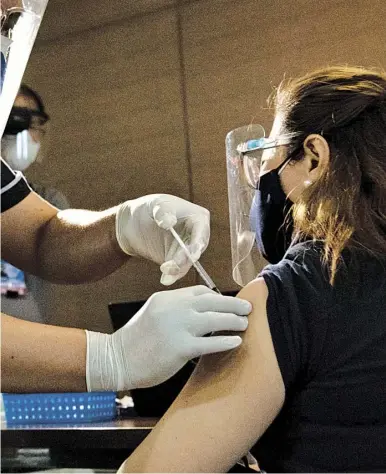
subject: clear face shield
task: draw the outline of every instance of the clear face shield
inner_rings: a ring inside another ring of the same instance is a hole
[[[255,279],[265,262],[255,243],[255,233],[252,229],[250,217],[251,210],[259,184],[260,169],[262,164],[262,156],[265,149],[275,148],[281,145],[288,145],[294,135],[282,135],[275,138],[266,138],[264,128],[260,125],[254,124],[235,129],[226,135],[226,151],[229,207],[232,259],[232,275],[235,282],[242,287]]]
[[[1,10],[1,73],[0,96],[0,136],[3,136],[7,121],[15,99],[37,34],[48,0],[0,0]]]

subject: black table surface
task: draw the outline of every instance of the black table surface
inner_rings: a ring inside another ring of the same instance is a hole
[[[1,444],[3,448],[53,448],[76,449],[127,449],[131,450],[136,448],[150,432],[158,420],[153,418],[141,418],[137,417],[130,419],[119,419],[107,422],[80,424],[47,425],[7,426],[3,419],[1,422]]]

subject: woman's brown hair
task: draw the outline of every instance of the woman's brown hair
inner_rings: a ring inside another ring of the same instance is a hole
[[[311,133],[321,134],[330,146],[330,162],[317,181],[307,188],[294,206],[293,212],[296,236],[300,238],[308,237],[324,241],[324,256],[329,265],[332,284],[342,252],[346,248],[354,247],[361,248],[377,256],[386,257],[386,76],[384,72],[352,67],[328,67],[295,80],[283,81],[277,91],[275,99],[276,112],[283,117],[283,133],[294,132],[300,133],[289,148],[294,160],[302,160],[303,141]]]

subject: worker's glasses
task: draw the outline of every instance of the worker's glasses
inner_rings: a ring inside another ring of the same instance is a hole
[[[34,130],[38,132],[42,135],[46,134],[45,133],[45,125],[49,119],[49,115],[44,112],[32,110],[24,107],[13,107],[10,114],[4,133],[10,135],[15,135],[21,131],[29,129]]]

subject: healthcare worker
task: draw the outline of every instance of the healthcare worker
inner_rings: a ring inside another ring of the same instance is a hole
[[[34,163],[42,160],[40,150],[46,131],[46,125],[49,120],[43,101],[38,93],[25,84],[22,84],[12,108],[1,142],[1,151],[2,157],[13,170],[24,172]],[[40,278],[30,274],[26,274],[13,267],[7,262],[1,261],[6,273],[19,274],[19,279],[15,282],[11,279],[6,279],[1,283],[5,286],[1,296],[1,308],[4,313],[34,322],[47,322],[50,317],[47,313],[48,299],[50,295],[50,283]],[[35,182],[29,184],[32,189],[51,204],[61,210],[69,208],[69,203],[63,193],[52,187],[47,187]],[[23,296],[16,297],[19,290],[11,291],[14,284],[18,285],[22,284],[26,291]],[[69,296],[71,293],[71,287],[69,287]]]
[[[202,286],[155,293],[131,321],[113,335],[75,329],[55,327],[19,320],[6,315],[2,315],[2,387],[4,391],[89,391],[130,389],[158,384],[174,374],[190,359],[204,354],[229,350],[241,344],[241,338],[234,335],[202,337],[208,333],[225,330],[238,331],[246,330],[250,303],[216,294]],[[52,281],[66,283],[78,283],[94,281],[108,275],[126,262],[130,256],[149,259],[161,265],[163,284],[171,284],[186,274],[191,266],[167,229],[174,227],[185,240],[197,260],[209,243],[209,212],[201,207],[174,196],[158,194],[138,198],[101,212],[73,209],[60,211],[32,191],[21,172],[12,170],[2,159],[1,163],[2,257],[17,267]],[[23,2],[1,1],[1,64],[0,135],[2,135],[48,0],[30,0]]]

